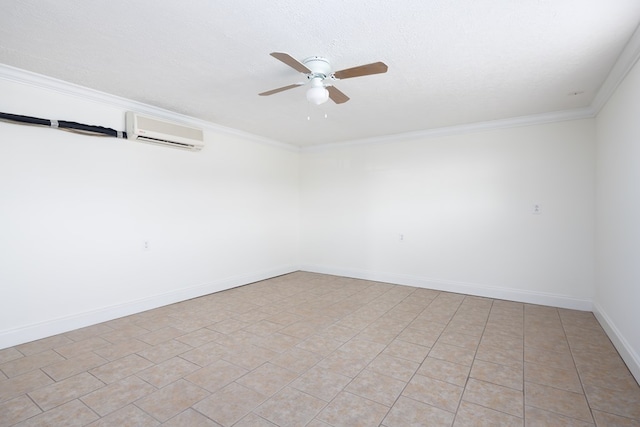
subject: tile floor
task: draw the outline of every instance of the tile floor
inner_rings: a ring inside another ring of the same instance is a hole
[[[5,426],[298,426],[376,426],[397,427],[420,426],[640,426],[640,389],[593,315],[589,313],[310,273],[298,272],[5,349],[0,351],[0,425]]]

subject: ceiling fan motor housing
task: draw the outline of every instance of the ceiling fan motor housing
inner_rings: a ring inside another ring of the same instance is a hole
[[[325,58],[317,56],[313,56],[305,59],[302,62],[308,69],[312,71],[312,75],[308,76],[310,80],[316,77],[320,77],[323,79],[330,76],[331,72],[331,66],[328,60]]]

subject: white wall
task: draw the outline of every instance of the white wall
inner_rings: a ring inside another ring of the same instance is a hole
[[[594,290],[595,120],[588,119],[451,136],[321,149],[303,153],[301,167],[301,194],[302,264],[306,270],[380,280],[495,297],[590,310]],[[532,206],[537,203],[541,206],[541,215],[532,215]]]
[[[85,136],[49,129],[0,122],[0,348],[154,307],[296,270],[298,249],[298,153],[207,130],[205,131],[206,147],[197,153],[115,139]],[[112,106],[11,81],[0,79],[0,112],[74,121],[124,130],[124,110]],[[143,249],[143,241],[149,241],[149,251]]]
[[[597,257],[596,293],[594,301],[594,311],[637,379],[640,381],[640,65],[636,64],[597,117],[597,225],[596,229]]]

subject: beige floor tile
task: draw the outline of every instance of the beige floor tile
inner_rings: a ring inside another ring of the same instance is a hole
[[[15,349],[21,353],[26,356],[32,355],[46,350],[50,350],[56,347],[72,343],[75,341],[64,335],[56,335],[54,336],[34,341],[16,346]]]
[[[639,388],[639,386],[625,364],[620,360],[620,363],[596,366],[594,365],[580,366],[578,370],[580,378],[585,386],[594,386],[613,390],[633,392]]]
[[[14,360],[25,357],[23,356],[25,355],[20,352],[14,347],[10,347],[2,350],[0,350],[0,366],[5,363]]]
[[[195,348],[205,344],[216,340],[221,338],[222,334],[218,332],[205,328],[201,328],[194,331],[181,336],[174,338],[178,341],[186,344],[190,346]]]
[[[100,337],[112,343],[116,343],[129,340],[140,336],[145,335],[150,333],[150,331],[146,329],[136,325],[128,325],[124,327],[101,335]]]
[[[467,366],[471,366],[473,362],[476,350],[442,343],[436,343],[435,345],[428,354],[431,357],[450,362]]]
[[[397,339],[388,345],[384,350],[384,354],[408,360],[419,363],[423,361],[431,349],[430,348]]]
[[[368,427],[378,425],[386,415],[390,408],[367,399],[345,392],[341,392],[330,404],[321,411],[316,418],[329,424],[335,427]]]
[[[156,391],[156,388],[134,376],[131,376],[97,390],[81,398],[83,402],[101,416],[104,416]]]
[[[523,368],[518,368],[497,364],[476,359],[473,364],[470,375],[470,377],[480,380],[522,391],[524,390]]]
[[[402,395],[439,408],[455,413],[464,389],[461,387],[442,381],[415,374],[403,392]]]
[[[448,427],[452,425],[454,417],[453,413],[435,407],[400,395],[400,397],[383,420],[382,425],[386,427],[423,427],[428,420],[429,426],[438,427]]]
[[[236,380],[237,383],[254,390],[266,396],[271,396],[283,388],[299,375],[294,372],[268,362],[264,364]]]
[[[200,369],[200,366],[187,361],[179,357],[175,357],[166,361],[137,373],[137,376],[156,387],[161,388],[195,371]]]
[[[598,427],[640,427],[640,420],[635,420],[619,416],[596,410],[593,410],[592,412]]]
[[[148,344],[133,338],[125,340],[95,350],[94,353],[110,361],[116,360],[131,354],[140,352],[153,347]]]
[[[78,357],[73,357],[69,359],[54,363],[41,369],[57,382],[64,379],[102,365],[109,362],[105,359],[92,352],[81,353]]]
[[[88,425],[88,427],[151,427],[160,425],[160,423],[152,417],[133,405],[128,405]]]
[[[271,363],[285,368],[298,373],[304,372],[322,360],[322,356],[313,352],[298,348],[292,348],[287,351],[277,356],[271,360]]]
[[[0,403],[0,425],[11,425],[27,419],[36,415],[42,412],[34,402],[30,398],[25,395],[22,395],[13,399]]]
[[[543,427],[547,426],[562,427],[594,427],[594,424],[579,420],[574,418],[570,418],[556,413],[545,411],[541,409],[530,406],[525,406],[525,418],[527,426],[535,427],[538,426]]]
[[[259,416],[254,413],[250,413],[238,422],[239,423],[234,424],[234,427],[280,427],[275,424]]]
[[[500,330],[487,328],[481,339],[481,344],[485,347],[509,349],[516,349],[522,351],[524,348],[524,340],[522,336],[515,336]]]
[[[137,336],[137,340],[138,339],[150,345],[155,346],[164,342],[171,340],[171,339],[185,335],[185,332],[179,329],[172,326],[168,326],[149,333]]]
[[[516,348],[506,348],[492,347],[481,343],[476,354],[476,359],[520,369],[523,369],[523,350]]]
[[[187,351],[181,354],[180,357],[198,365],[203,367],[207,366],[223,357],[232,355],[230,349],[215,342],[210,342],[192,350]],[[140,354],[144,357],[144,353]]]
[[[331,370],[316,366],[300,376],[298,379],[291,383],[291,387],[328,402],[332,400],[338,393],[344,389],[348,383],[352,381],[352,378],[342,375]]]
[[[294,427],[299,426],[303,426],[319,413],[325,407],[327,403],[322,400],[300,391],[291,387],[287,387],[262,404],[261,406],[254,410],[256,414],[280,427],[285,427],[289,426]]]
[[[335,339],[330,337],[326,337],[321,335],[313,335],[300,342],[296,346],[297,348],[309,351],[317,354],[323,357],[327,356],[344,344],[344,342]]]
[[[191,374],[186,376],[185,379],[211,392],[215,392],[226,386],[237,379],[248,373],[249,371],[243,368],[223,360],[218,360],[196,371]]]
[[[68,427],[83,426],[99,418],[95,413],[81,402],[77,400],[74,400],[65,404],[31,418],[18,424],[19,427],[42,426],[63,426]]]
[[[369,360],[365,360],[361,358],[357,358],[345,351],[340,352],[336,351],[320,362],[319,362],[317,366],[347,377],[353,378],[365,368],[369,362]]]
[[[560,337],[539,335],[534,335],[530,334],[525,331],[525,347],[532,347],[551,351],[562,352],[569,352],[569,344],[564,336]]]
[[[432,347],[435,343],[440,335],[441,329],[431,331],[412,327],[408,327],[401,332],[396,339],[403,341],[426,347]]]
[[[476,336],[463,334],[458,332],[452,332],[448,330],[445,330],[438,339],[439,343],[447,344],[471,349],[476,349],[480,341],[480,338]]]
[[[408,360],[395,357],[384,354],[379,354],[367,367],[367,368],[376,372],[387,375],[405,382],[408,382],[418,369],[420,365],[419,363]]]
[[[113,331],[114,329],[104,323],[93,325],[71,331],[64,334],[64,336],[74,341],[79,341],[96,336],[108,333]]]
[[[189,408],[162,424],[163,427],[220,427],[221,425],[208,418],[194,410]]]
[[[481,337],[484,332],[485,328],[485,324],[470,324],[463,321],[458,321],[452,320],[447,326],[447,331],[454,333],[459,333],[472,336]]]
[[[225,334],[228,334],[233,332],[244,328],[250,325],[250,323],[235,319],[226,319],[221,321],[207,327],[207,329],[211,329],[211,330]]]
[[[525,382],[525,401],[526,405],[549,411],[572,418],[592,423],[593,419],[584,395],[567,391],[557,389],[547,386]]]
[[[529,362],[561,369],[575,369],[575,365],[570,352],[555,352],[542,349],[528,347],[524,349],[524,358],[525,362]]]
[[[160,330],[167,327],[170,327],[175,324],[175,319],[168,316],[162,315],[152,315],[145,318],[141,318],[136,320],[135,324],[141,327],[150,331],[155,331]]]
[[[265,320],[258,321],[260,322],[253,323],[242,329],[248,332],[258,336],[266,336],[274,333],[283,328],[283,325]]]
[[[110,345],[111,343],[99,337],[91,337],[86,339],[69,344],[64,345],[56,347],[55,351],[61,355],[66,358],[70,358],[79,355],[84,352],[94,351],[100,348]]]
[[[262,337],[261,337],[254,342],[255,345],[278,353],[283,353],[294,347],[299,344],[302,340],[288,335],[282,334],[276,332],[276,333]]]
[[[369,370],[365,369],[344,389],[346,391],[382,404],[391,407],[407,384],[406,382]]]
[[[418,372],[420,374],[432,378],[444,381],[456,385],[464,387],[467,381],[470,370],[469,366],[461,365],[435,358],[427,357],[422,364]]]
[[[559,369],[543,365],[525,362],[524,373],[525,381],[545,385],[564,390],[571,391],[577,393],[583,393],[582,385],[575,369]]]
[[[0,402],[12,399],[21,395],[53,383],[54,381],[41,370],[34,370],[18,376],[4,380],[0,384]]]
[[[232,383],[201,401],[192,406],[194,409],[210,418],[223,426],[231,426],[251,412],[266,400],[266,396],[240,385],[235,383]]]
[[[330,338],[341,342],[345,342],[351,339],[356,336],[359,332],[358,330],[335,324],[326,328],[320,332],[320,335],[326,338]]]
[[[478,380],[471,378],[466,386],[462,400],[468,402],[477,404],[491,409],[509,414],[520,418],[524,418],[524,403],[523,392],[495,384]]]
[[[456,427],[511,427],[524,426],[524,419],[513,415],[476,404],[468,402],[463,400],[457,412],[453,426]]]
[[[192,350],[192,347],[184,343],[172,339],[136,353],[153,363],[158,364],[177,356]]]
[[[195,404],[211,394],[209,392],[185,380],[179,380],[158,390],[135,402],[135,405],[159,421],[164,422]]]
[[[591,408],[612,414],[634,419],[640,421],[640,388],[633,391],[622,391],[606,389],[600,387],[585,385],[585,392]]]
[[[66,359],[53,350],[46,350],[41,352],[28,356],[11,360],[0,365],[0,369],[10,378],[18,376],[23,374],[46,366]]]
[[[576,336],[568,336],[567,338],[570,347],[573,352],[594,352],[613,356],[617,355],[617,351],[609,339],[604,333],[595,333],[591,332]]]
[[[250,370],[254,369],[266,362],[278,356],[280,353],[255,345],[252,344],[248,345],[244,345],[231,348],[232,352],[232,356],[228,355],[223,357],[228,361]]]
[[[90,373],[105,383],[112,383],[118,380],[153,366],[153,363],[146,359],[136,354],[132,354],[121,359],[116,360],[90,370]]]
[[[85,395],[104,386],[103,382],[88,373],[85,372],[34,391],[28,394],[31,398],[39,407],[45,411]]]

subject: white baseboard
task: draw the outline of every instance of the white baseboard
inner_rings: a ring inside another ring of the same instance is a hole
[[[9,330],[0,331],[0,350],[9,347],[58,334],[152,309],[197,297],[267,279],[299,270],[299,266],[289,265],[267,270],[229,277],[200,285],[169,292],[98,309],[74,314]]]
[[[594,303],[593,313],[616,348],[632,374],[638,383],[640,383],[640,357],[621,333],[612,320],[598,303]]]
[[[437,280],[421,277],[401,274],[352,269],[345,269],[314,265],[302,265],[301,270],[306,271],[388,283],[411,286],[464,294],[543,305],[586,311],[591,311],[593,307],[592,300],[574,298],[567,296],[524,290],[507,288],[471,283]]]

